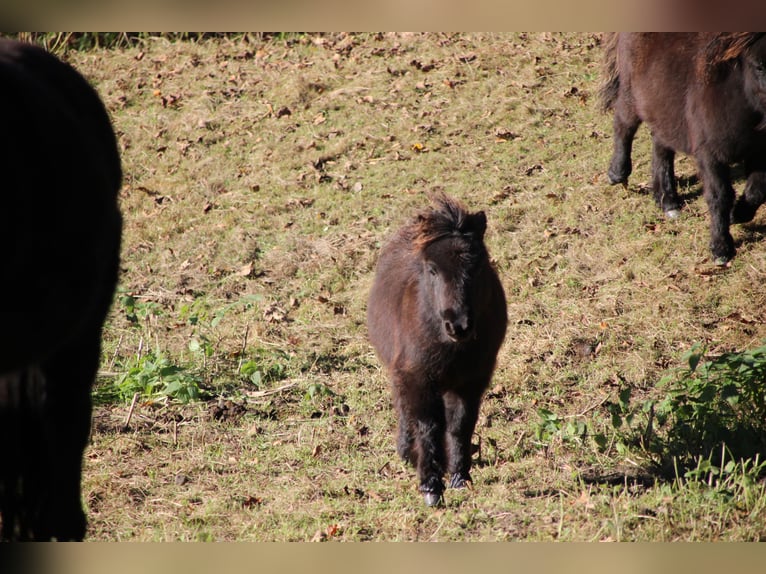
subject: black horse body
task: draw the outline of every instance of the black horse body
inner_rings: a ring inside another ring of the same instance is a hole
[[[0,353],[0,537],[7,540],[81,540],[87,527],[80,494],[82,455],[88,439],[91,419],[91,388],[99,364],[102,326],[111,304],[118,276],[121,224],[117,195],[121,184],[121,167],[116,141],[107,112],[95,91],[77,71],[40,48],[9,40],[0,40],[0,177],[4,178],[0,214]]]

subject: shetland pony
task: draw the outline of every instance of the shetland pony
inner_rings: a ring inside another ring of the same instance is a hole
[[[669,218],[677,217],[681,205],[674,173],[674,156],[678,151],[695,156],[710,214],[710,248],[716,265],[726,264],[735,254],[735,246],[729,230],[730,222],[739,223],[750,221],[766,197],[766,35],[762,33],[618,33],[605,36],[605,73],[607,78],[601,92],[604,109],[613,111],[614,145],[608,176],[610,184],[626,184],[632,169],[631,152],[634,136],[642,121],[650,127],[652,136],[652,188],[655,201]],[[743,162],[747,180],[744,192],[736,202],[730,175],[730,164]]]
[[[443,499],[445,471],[449,476],[449,486],[463,488],[471,478],[471,439],[477,420],[481,398],[490,381],[507,326],[506,301],[502,285],[492,265],[483,240],[486,228],[485,212],[468,213],[460,204],[444,195],[434,199],[434,207],[421,213],[396,233],[380,252],[376,274],[368,302],[367,321],[370,340],[389,375],[395,408],[398,414],[398,454],[416,467],[420,490],[429,506],[439,505]]]

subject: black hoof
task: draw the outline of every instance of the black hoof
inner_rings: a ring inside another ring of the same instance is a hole
[[[720,256],[718,257],[714,257],[713,263],[717,266],[720,267],[728,267],[732,258],[724,256]]]
[[[465,488],[471,481],[470,475],[462,475],[459,473],[455,473],[451,475],[449,486],[450,488],[459,489]]]
[[[626,175],[616,174],[611,172],[611,169],[607,174],[610,185],[622,184],[623,187],[627,188],[628,178]]]
[[[443,502],[443,493],[445,489],[443,481],[438,476],[432,476],[420,485],[419,490],[423,494],[425,502],[429,507],[441,505]]]
[[[613,157],[608,169],[607,174],[608,180],[611,185],[621,184],[625,187],[627,187],[629,177],[632,170],[632,164],[630,160],[626,161],[621,161],[618,159]]]
[[[426,505],[430,507],[434,507],[443,506],[444,502],[443,495],[435,493],[427,492],[429,493],[424,493],[424,500]]]
[[[680,214],[680,208],[672,208],[664,210],[665,217],[666,216],[669,220],[674,220],[678,218]]]
[[[712,256],[714,264],[718,266],[722,266],[726,265],[734,258],[736,251],[733,240],[730,234],[726,233],[718,237],[712,238],[709,246]]]

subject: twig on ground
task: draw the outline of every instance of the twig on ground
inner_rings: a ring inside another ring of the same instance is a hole
[[[123,428],[124,430],[128,430],[133,413],[139,396],[139,392],[135,392],[133,396],[131,403]]]

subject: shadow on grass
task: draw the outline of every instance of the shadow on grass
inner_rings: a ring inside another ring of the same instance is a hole
[[[648,462],[625,469],[597,470],[585,472],[580,476],[585,483],[651,485],[656,481],[670,481],[690,477],[705,478],[716,472],[721,475],[739,470],[759,479],[766,476],[766,462],[761,461],[762,454],[766,452],[766,346],[747,351],[724,353],[714,357],[707,356],[704,348],[696,344],[685,356],[688,366],[668,374],[657,385],[664,390],[663,398],[636,404],[631,402],[629,388],[621,391],[618,402],[607,404],[615,429],[615,442],[644,455]]]
[[[741,236],[735,244],[738,246],[740,245],[757,244],[763,243],[766,239],[766,224],[756,224],[746,223],[740,226],[741,230]]]

